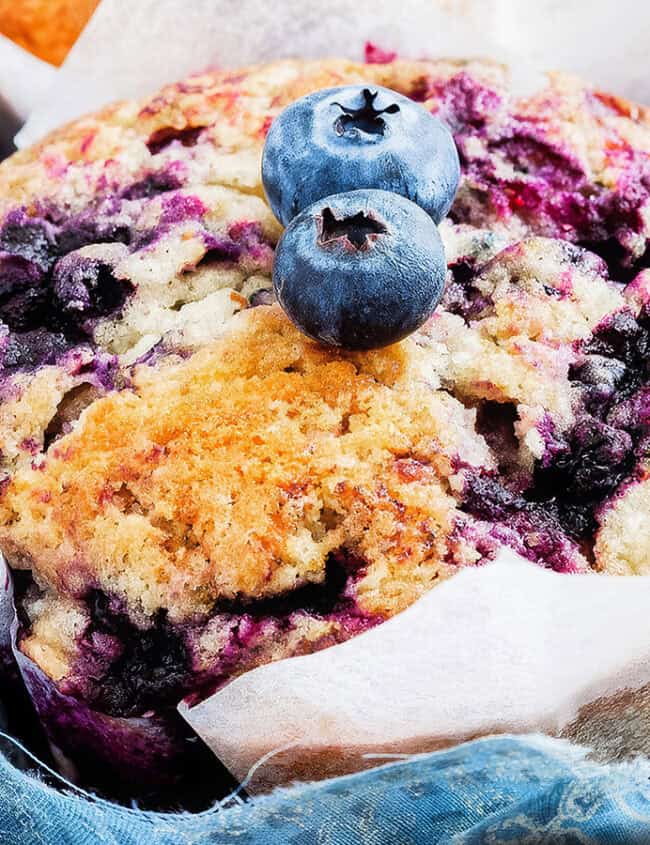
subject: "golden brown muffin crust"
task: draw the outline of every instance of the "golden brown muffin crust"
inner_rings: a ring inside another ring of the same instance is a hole
[[[14,561],[34,559],[35,577],[62,592],[81,594],[93,584],[114,591],[149,614],[162,606],[178,617],[209,610],[219,598],[265,597],[323,579],[328,553],[342,548],[367,560],[367,574],[357,589],[365,610],[390,614],[406,606],[444,572],[455,499],[450,496],[455,454],[490,465],[488,449],[472,429],[473,413],[425,381],[426,352],[412,340],[381,351],[359,354],[333,353],[302,336],[275,305],[243,312],[225,337],[178,366],[138,369],[133,390],[111,394],[86,409],[73,433],[58,440],[40,468],[18,472],[6,493],[2,509],[2,540]]]
[[[0,0],[0,32],[39,58],[54,65],[60,65],[79,36],[98,4],[100,0]]]

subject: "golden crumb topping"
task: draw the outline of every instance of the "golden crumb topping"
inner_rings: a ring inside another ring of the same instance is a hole
[[[53,444],[41,468],[18,471],[3,498],[1,537],[14,562],[29,562],[38,581],[77,596],[94,585],[125,597],[130,607],[149,614],[164,606],[177,619],[208,610],[221,598],[266,598],[306,583],[323,581],[328,553],[343,547],[368,564],[358,590],[361,606],[372,612],[390,613],[407,605],[443,573],[455,503],[451,493],[459,455],[465,464],[490,465],[489,451],[473,429],[474,413],[430,383],[429,351],[412,339],[378,352],[347,354],[324,349],[301,335],[276,306],[253,309],[236,317],[228,335],[181,364],[138,370],[133,388],[95,401],[82,415],[74,431]]]

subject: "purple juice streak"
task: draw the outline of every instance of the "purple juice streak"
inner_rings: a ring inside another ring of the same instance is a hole
[[[79,346],[66,352],[56,363],[74,376],[83,376],[85,381],[103,391],[116,390],[119,373],[119,363],[117,357],[101,351],[94,351],[88,346]]]
[[[260,224],[255,221],[241,221],[230,225],[225,236],[206,232],[204,238],[207,252],[198,264],[208,264],[212,262],[236,262],[247,256],[261,263],[271,263],[273,255],[273,245],[268,242],[263,233]]]
[[[466,180],[479,191],[497,216],[506,220],[513,214],[521,215],[537,233],[593,244],[603,243],[612,238],[623,242],[627,234],[642,231],[641,208],[650,195],[650,156],[627,148],[613,156],[623,171],[613,189],[603,187],[590,181],[581,164],[571,152],[548,138],[542,124],[516,115],[507,120],[498,117],[502,104],[501,96],[462,72],[443,82],[421,78],[409,95],[418,102],[433,98],[437,101],[436,113],[451,126],[460,153],[462,169]],[[461,193],[452,211],[452,217],[462,222],[484,225],[484,203],[466,205]],[[506,178],[498,175],[494,157],[502,157],[516,169],[516,175]],[[487,155],[473,155],[466,141],[474,137],[481,138],[487,145]],[[620,250],[625,254],[625,244]]]
[[[587,177],[585,171],[576,157],[558,144],[550,142],[538,124],[519,120],[515,118],[499,136],[497,140],[490,142],[491,152],[504,156],[510,164],[527,175],[538,179],[557,190],[565,189],[570,191],[586,187]]]
[[[148,199],[157,195],[178,189],[182,186],[182,182],[174,173],[167,170],[152,172],[121,191],[121,197],[126,200],[139,200]]]
[[[228,236],[242,245],[244,252],[251,255],[256,260],[261,261],[272,260],[273,250],[275,245],[266,238],[262,230],[260,223],[256,221],[241,221],[231,225],[228,230]]]
[[[438,82],[425,77],[417,81],[409,96],[419,102],[434,98],[438,101],[437,115],[448,124],[454,133],[475,129],[482,129],[488,120],[498,112],[502,105],[502,98],[493,90],[484,86],[464,71],[443,82]]]
[[[162,212],[160,220],[160,225],[168,225],[182,222],[189,219],[199,219],[203,217],[207,211],[207,209],[203,202],[196,196],[178,194],[174,194],[162,198]]]
[[[181,359],[188,359],[193,353],[192,349],[169,345],[166,341],[161,340],[140,356],[132,363],[132,368],[141,365],[152,366],[156,366],[160,361],[169,356],[175,356]]]
[[[230,262],[234,263],[240,259],[243,252],[243,246],[227,236],[216,235],[206,232],[203,238],[207,250],[203,257],[199,260],[199,265],[206,265],[212,263]]]

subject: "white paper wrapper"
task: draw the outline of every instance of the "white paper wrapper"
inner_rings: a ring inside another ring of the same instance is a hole
[[[270,4],[267,0],[147,0],[103,0],[48,90],[42,90],[37,107],[16,140],[19,146],[27,145],[61,123],[115,99],[138,97],[154,91],[161,85],[210,66],[237,66],[289,56],[314,57],[334,55],[360,59],[367,39],[408,56],[489,56],[515,65],[519,84],[528,89],[539,77],[539,68],[559,68],[580,74],[616,92],[643,101],[650,101],[650,82],[647,72],[647,50],[650,16],[635,0],[575,0],[571,3],[541,0],[533,4],[512,0],[327,0],[316,3],[293,0]]]
[[[18,119],[24,121],[42,95],[46,87],[52,83],[56,72],[54,67],[32,55],[10,40],[0,34],[0,93],[5,106],[13,112]]]
[[[620,690],[638,690],[650,682],[650,577],[628,578],[561,575],[541,569],[505,549],[493,565],[463,571],[431,592],[402,614],[346,643],[318,653],[263,666],[244,675],[194,708],[180,711],[239,780],[262,758],[271,755],[255,772],[249,787],[255,791],[297,777],[311,779],[385,762],[383,755],[421,752],[490,733],[540,731],[598,742],[607,725],[597,728],[608,699]],[[650,744],[646,728],[639,721],[639,736],[628,736],[625,751],[647,751]],[[634,720],[617,725],[618,738],[635,729]],[[592,702],[600,702],[591,714],[583,708]]]
[[[178,0],[103,0],[54,81],[16,140],[19,146],[27,145],[62,122],[115,99],[145,95],[170,82],[210,66],[236,66],[290,56],[316,57],[333,54],[360,59],[366,38],[406,51],[415,56],[426,53],[475,54],[490,46],[492,25],[478,29],[476,17],[492,22],[499,0],[483,0],[479,3],[430,3],[419,0],[353,0],[325,0],[316,4],[285,0],[281,3],[269,3],[264,0],[192,0],[191,4]]]
[[[387,754],[419,752],[488,733],[542,731],[593,743],[603,757],[650,751],[644,706],[650,686],[650,579],[554,575],[505,552],[499,563],[458,574],[394,620],[351,641],[319,653],[266,666],[244,675],[198,706],[180,712],[240,780],[263,758],[247,788],[255,791],[296,778],[314,778],[384,762]],[[53,126],[116,98],[145,95],[165,83],[211,65],[234,66],[281,57],[335,55],[360,58],[366,39],[411,57],[486,55],[512,64],[519,90],[532,89],[540,80],[538,67],[575,71],[611,90],[646,102],[650,100],[650,85],[646,71],[649,16],[635,0],[519,3],[514,0],[353,0],[327,0],[319,3],[210,0],[138,0],[105,0],[18,137],[21,145],[32,142]]]

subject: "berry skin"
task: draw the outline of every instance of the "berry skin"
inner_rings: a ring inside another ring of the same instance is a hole
[[[96,259],[85,257],[72,253],[59,260],[55,266],[52,277],[52,289],[56,306],[69,322],[77,327],[87,318],[104,316],[118,310],[124,303],[129,291],[130,285],[115,278],[109,265]]]
[[[389,89],[357,85],[318,91],[294,102],[275,119],[268,133],[262,160],[262,177],[267,198],[276,217],[285,225],[306,207],[328,195],[364,188],[391,191],[406,197],[421,207],[439,224],[451,206],[460,178],[460,165],[454,141],[447,127],[419,104]]]
[[[359,190],[327,197],[313,204],[296,217],[285,231],[277,247],[273,273],[273,283],[277,298],[287,314],[303,333],[327,345],[358,349],[376,348],[396,342],[415,330],[431,316],[442,295],[446,269],[443,246],[435,224],[423,210],[402,196],[379,190]]]

